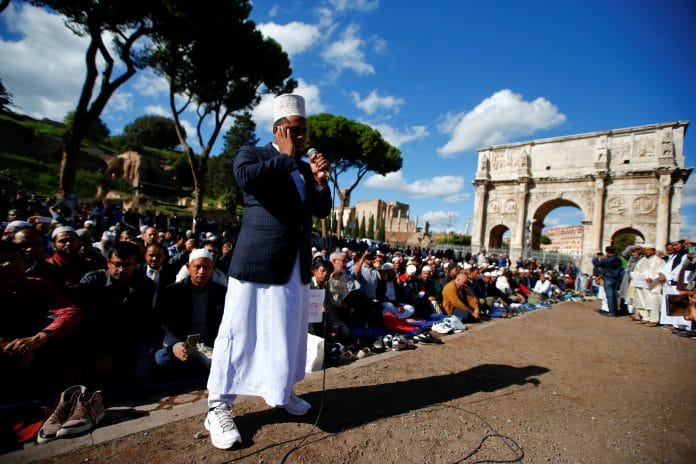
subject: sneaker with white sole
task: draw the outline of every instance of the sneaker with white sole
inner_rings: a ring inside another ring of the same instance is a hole
[[[293,391],[290,395],[290,398],[288,404],[282,406],[286,411],[292,415],[298,416],[302,416],[306,414],[311,408],[311,404],[297,396]]]
[[[56,432],[56,436],[60,438],[75,436],[93,430],[105,415],[105,408],[101,391],[92,391],[84,390],[77,400],[69,418],[63,423],[60,429]]]
[[[75,405],[81,395],[86,391],[86,387],[82,385],[76,385],[68,388],[62,392],[58,404],[53,412],[42,426],[37,435],[37,442],[41,444],[57,439],[57,433],[72,414]]]
[[[233,416],[228,405],[220,405],[210,409],[204,422],[205,429],[210,432],[210,436],[213,446],[220,449],[231,449],[237,442],[241,443],[242,439],[240,434],[233,420]]]

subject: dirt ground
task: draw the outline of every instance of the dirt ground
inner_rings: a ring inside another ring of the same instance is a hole
[[[421,346],[412,351],[377,355],[353,365],[327,370],[322,412],[316,430],[312,427],[322,402],[322,375],[299,383],[298,392],[315,406],[309,416],[299,420],[278,409],[269,409],[259,398],[241,398],[235,406],[236,422],[245,441],[230,451],[214,450],[203,427],[204,411],[198,416],[54,458],[53,463],[213,463],[234,462],[267,463],[449,463],[460,462],[653,463],[696,463],[696,340],[679,337],[665,330],[635,324],[624,318],[608,318],[597,315],[598,301],[559,304],[548,310],[538,310],[519,317],[472,326],[464,333],[444,338],[446,344]]]

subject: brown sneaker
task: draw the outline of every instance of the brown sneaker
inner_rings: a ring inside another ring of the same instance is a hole
[[[101,391],[95,391],[91,392],[85,391],[80,396],[76,403],[71,415],[63,424],[61,428],[56,432],[56,436],[60,438],[74,436],[92,430],[105,415],[105,410]]]
[[[53,412],[43,424],[37,435],[37,444],[45,443],[53,440],[57,438],[57,433],[64,423],[70,416],[80,395],[85,392],[86,387],[82,385],[74,385],[62,392],[57,405]]]

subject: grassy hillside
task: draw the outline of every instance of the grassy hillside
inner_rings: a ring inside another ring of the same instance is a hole
[[[62,123],[46,120],[37,120],[27,116],[16,114],[0,114],[0,189],[11,192],[19,188],[44,196],[56,195],[58,189],[61,138],[65,127]],[[95,156],[83,155],[78,158],[76,176],[76,192],[79,198],[86,200],[94,197],[100,184],[105,191],[117,190],[127,194],[131,193],[130,187],[121,181],[114,181],[103,174],[104,162]],[[184,154],[152,149],[146,149],[144,154],[157,157],[176,167],[184,179],[190,175]],[[82,143],[82,148],[96,148],[111,154],[120,152],[115,146],[110,145],[108,141],[101,143],[86,139]]]

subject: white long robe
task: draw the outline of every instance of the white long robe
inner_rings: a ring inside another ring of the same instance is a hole
[[[660,319],[659,323],[662,325],[671,325],[675,327],[683,327],[689,329],[691,328],[692,324],[681,316],[667,316],[666,293],[663,288],[663,295],[666,295],[661,299]],[[676,281],[679,277],[682,266],[687,262],[687,256],[683,255],[679,263],[672,269],[674,258],[673,254],[664,265],[663,272],[667,280],[663,285],[663,287],[671,287],[672,291],[676,291],[676,285],[670,285],[669,281]]]
[[[260,284],[229,278],[224,314],[214,346],[210,374],[207,387],[213,396],[244,395],[261,396],[269,405],[283,405],[288,403],[294,384],[304,378],[307,348],[308,318],[307,302],[309,285],[302,285],[298,254],[290,281],[283,285]]]
[[[633,305],[636,309],[641,310],[655,311],[654,316],[655,320],[650,322],[658,322],[660,306],[662,299],[662,285],[656,285],[652,288],[634,288],[634,292]],[[656,255],[649,256],[644,256],[635,264],[634,272],[639,273],[657,282],[660,272],[663,270],[664,264],[663,260]]]

